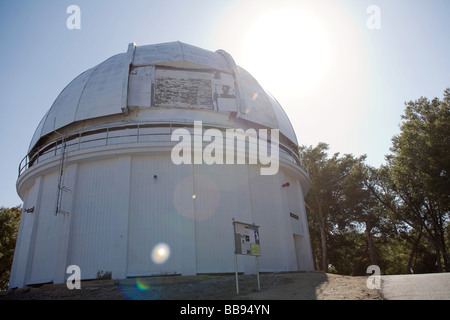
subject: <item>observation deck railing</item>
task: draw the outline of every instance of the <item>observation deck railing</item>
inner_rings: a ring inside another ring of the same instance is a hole
[[[171,142],[171,136],[174,129],[179,128],[193,129],[193,126],[189,126],[171,123],[165,124],[153,124],[140,123],[138,124],[129,124],[103,128],[99,128],[76,132],[60,138],[42,146],[26,155],[19,164],[18,173],[19,178],[28,168],[45,160],[61,155],[63,148],[65,143],[65,152],[68,152],[97,147],[122,144],[126,143]],[[288,146],[279,142],[279,148],[280,156],[282,154],[295,164],[301,166],[296,145]],[[220,129],[224,131],[226,128],[213,127],[204,125],[202,129],[215,128]],[[266,142],[270,143],[270,137],[268,137]]]

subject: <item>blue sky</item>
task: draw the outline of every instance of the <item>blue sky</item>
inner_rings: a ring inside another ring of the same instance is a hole
[[[368,163],[377,167],[384,162],[384,156],[388,154],[392,136],[397,134],[405,102],[424,96],[429,98],[442,97],[444,89],[450,86],[450,42],[448,38],[450,30],[450,2],[446,0],[419,1],[415,0],[382,1],[378,0],[317,1],[285,0],[270,1],[258,0],[162,0],[95,1],[81,0],[52,0],[27,1],[1,0],[0,5],[0,99],[0,144],[3,155],[0,159],[0,206],[12,206],[22,204],[15,190],[18,164],[27,152],[30,141],[39,122],[63,88],[76,76],[117,53],[125,52],[130,42],[140,45],[174,41],[180,41],[214,51],[222,48],[230,53],[238,64],[250,72],[281,104],[292,122],[300,144],[315,146],[319,141],[330,144],[330,154],[336,152],[368,156]],[[70,5],[79,5],[81,29],[69,30],[65,24],[70,15],[65,12]],[[379,22],[380,28],[370,29],[367,25],[367,20]],[[372,5],[379,9],[379,15],[367,9]]]

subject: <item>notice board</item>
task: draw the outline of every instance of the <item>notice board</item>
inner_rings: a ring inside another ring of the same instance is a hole
[[[258,256],[262,255],[261,254],[260,249],[259,226],[252,224],[245,223],[234,221],[235,243],[235,254]]]

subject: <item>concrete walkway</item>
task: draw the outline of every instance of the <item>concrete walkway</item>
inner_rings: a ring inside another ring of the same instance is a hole
[[[381,293],[384,299],[391,300],[450,300],[450,273],[432,273],[428,274],[419,274],[397,275],[393,275],[381,276]]]

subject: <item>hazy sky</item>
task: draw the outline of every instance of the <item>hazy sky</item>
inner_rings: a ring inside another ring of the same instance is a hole
[[[110,1],[94,0],[38,0],[34,1],[0,0],[0,102],[0,143],[2,154],[0,158],[0,206],[14,206],[22,203],[15,190],[19,162],[25,156],[37,125],[58,95],[73,78],[115,54],[125,52],[130,42],[140,45],[174,41],[180,41],[213,51],[224,49],[232,55],[236,63],[251,73],[267,91],[271,92],[284,108],[294,127],[300,144],[316,146],[319,141],[330,144],[330,152],[351,153],[357,156],[367,154],[369,164],[377,167],[384,162],[384,155],[388,154],[392,136],[398,133],[405,102],[424,96],[429,98],[442,97],[444,89],[450,86],[450,0],[400,0],[392,1],[370,0],[327,1],[199,0],[125,0]],[[66,23],[71,14],[66,12],[70,4],[80,7],[80,29],[69,29]]]

